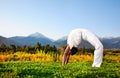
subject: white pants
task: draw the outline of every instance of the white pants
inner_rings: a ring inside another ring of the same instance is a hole
[[[99,39],[91,32],[89,31],[83,31],[85,32],[81,32],[83,33],[82,36],[83,39],[86,40],[95,47],[94,54],[94,58],[93,62],[92,67],[100,67],[102,63],[103,53],[103,46]]]
[[[93,67],[100,67],[102,63],[103,53],[103,47],[102,44],[99,48],[95,49],[94,54],[94,60],[92,66]]]

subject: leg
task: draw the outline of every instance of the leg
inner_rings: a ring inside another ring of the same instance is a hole
[[[102,63],[103,53],[103,46],[102,45],[100,46],[99,47],[95,49],[94,54],[94,60],[92,66],[93,67],[100,67]]]

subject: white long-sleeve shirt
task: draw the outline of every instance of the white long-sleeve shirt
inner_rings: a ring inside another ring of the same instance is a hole
[[[76,30],[72,30],[69,35],[68,38],[67,43],[70,47],[70,49],[74,46],[75,47],[79,47],[77,46],[81,43],[82,39],[87,41],[92,45],[96,48],[95,49],[99,48],[99,47],[103,46],[99,39],[91,32],[85,29],[74,29]]]

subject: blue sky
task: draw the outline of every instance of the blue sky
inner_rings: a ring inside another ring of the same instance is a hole
[[[93,32],[100,37],[107,37],[111,36],[115,37],[120,36],[120,0],[0,0],[0,35],[5,37],[20,36],[26,36],[36,32],[42,33],[42,34],[55,40],[67,35],[68,35],[71,30],[77,28],[85,28]]]

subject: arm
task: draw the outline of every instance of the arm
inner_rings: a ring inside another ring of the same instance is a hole
[[[63,55],[62,63],[62,67],[63,66],[68,63],[69,58],[71,53],[69,45],[68,44]]]

